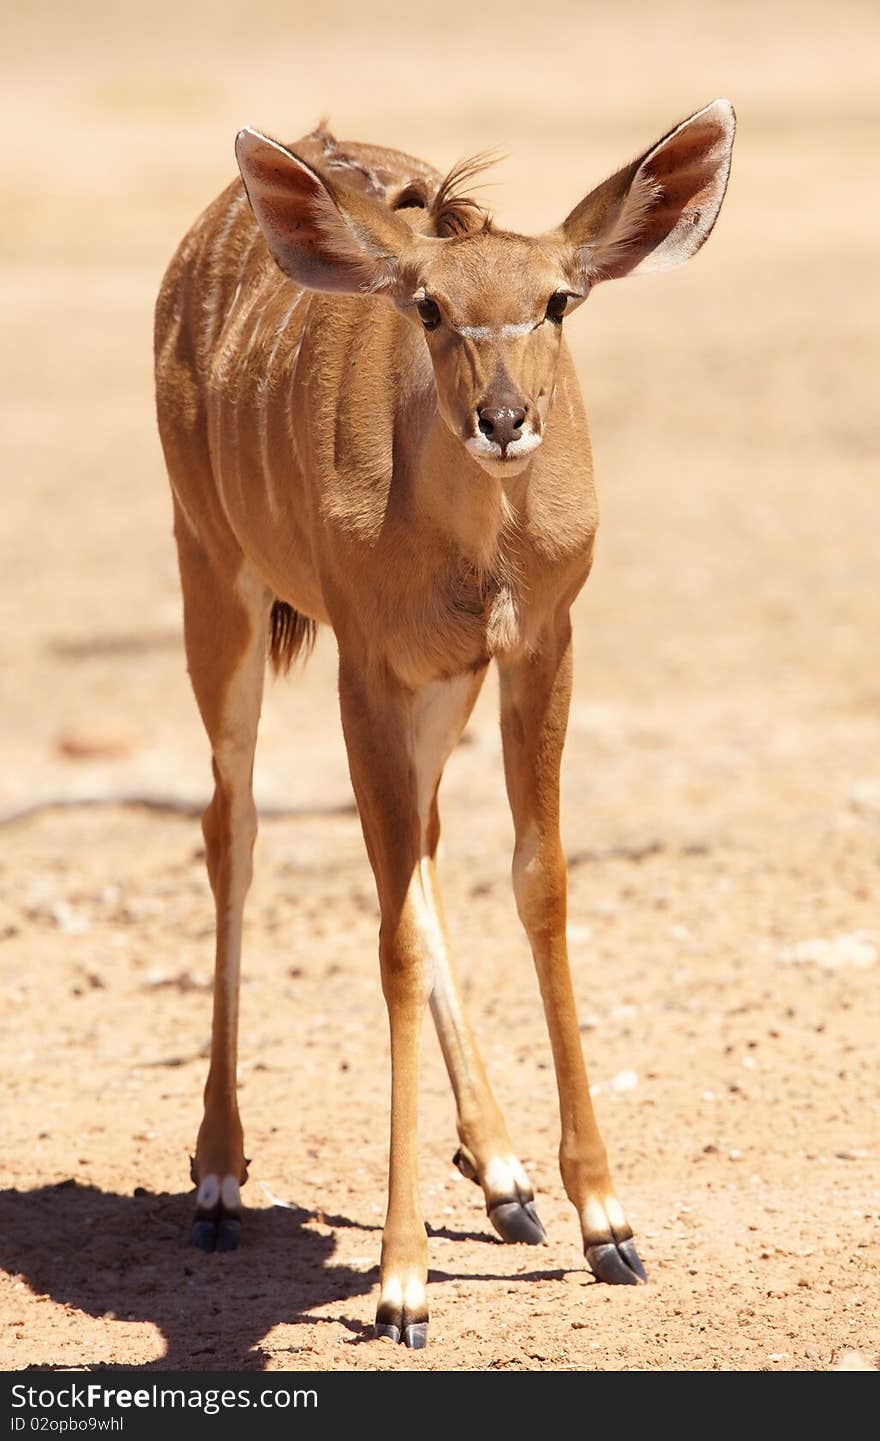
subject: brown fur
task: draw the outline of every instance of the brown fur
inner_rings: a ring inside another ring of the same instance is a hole
[[[535,240],[496,229],[465,189],[487,163],[480,156],[443,175],[399,152],[338,141],[321,126],[289,150],[250,130],[239,133],[236,150],[246,183],[230,185],[184,237],[163,281],[156,309],[156,373],[159,426],[173,491],[190,675],[212,747],[216,793],[202,823],[218,923],[211,1058],[194,1166],[199,1244],[229,1245],[238,1223],[238,1185],[247,1173],[236,1089],[238,990],[243,912],[256,827],[251,780],[267,651],[280,670],[311,645],[316,622],[332,625],[338,645],[340,706],[352,780],[381,908],[379,959],[391,1033],[392,1073],[390,1165],[377,1317],[380,1332],[418,1346],[425,1336],[427,1248],[418,1197],[416,1128],[419,1042],[423,1010],[429,1000],[457,1100],[460,1165],[482,1185],[491,1221],[506,1239],[541,1239],[527,1176],[516,1158],[466,1019],[446,936],[436,876],[439,781],[493,658],[499,665],[505,775],[515,828],[514,891],[537,968],[555,1062],[561,1121],[560,1165],[592,1268],[602,1280],[635,1282],[641,1272],[592,1110],[566,950],[566,865],[559,833],[559,774],[573,674],[569,610],[591,568],[598,519],[586,416],[560,321],[602,276],[679,262],[698,247],[715,221],[729,165],[733,112],[716,101],[586,198],[558,229]]]

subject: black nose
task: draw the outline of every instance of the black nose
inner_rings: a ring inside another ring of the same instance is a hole
[[[484,406],[477,409],[479,431],[490,440],[499,444],[503,455],[509,444],[520,438],[522,426],[526,417],[526,410],[520,407],[503,406],[499,407]]]

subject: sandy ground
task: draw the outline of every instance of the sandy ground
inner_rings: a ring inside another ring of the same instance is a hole
[[[3,1188],[0,1211],[0,1366],[322,1369],[828,1369],[850,1350],[875,1365],[880,1351],[880,1142],[877,1101],[880,807],[876,430],[869,419],[876,365],[876,9],[871,5],[701,5],[553,6],[547,11],[450,3],[415,26],[411,9],[260,5],[207,9],[158,1],[145,10],[95,5],[5,13],[2,176],[2,725],[0,899]],[[231,136],[246,121],[292,138],[327,112],[341,134],[404,146],[441,164],[497,141],[511,152],[489,197],[504,222],[534,230],[557,221],[591,184],[716,93],[732,97],[741,117],[731,190],[717,233],[695,263],[669,278],[605,287],[569,328],[592,417],[604,517],[598,566],[577,608],[577,680],[564,782],[573,965],[596,1105],[652,1284],[636,1291],[592,1284],[558,1177],[554,1082],[534,978],[508,889],[510,843],[492,682],[444,781],[445,900],[472,1013],[508,1124],[535,1184],[549,1245],[506,1248],[492,1239],[477,1190],[451,1169],[455,1117],[435,1039],[426,1037],[422,1110],[423,1199],[431,1236],[431,1347],[418,1355],[371,1342],[387,1144],[388,1045],[376,963],[377,906],[351,797],[335,706],[333,636],[324,634],[309,668],[268,689],[256,778],[260,803],[289,811],[263,821],[247,927],[242,1022],[242,1105],[252,1166],[244,1244],[236,1256],[205,1256],[184,1247],[191,1204],[186,1161],[198,1126],[209,1020],[212,913],[194,817],[118,804],[120,796],[168,796],[197,808],[208,798],[209,760],[184,670],[170,508],[151,411],[150,309],[162,269],[182,230],[231,173]],[[14,812],[48,802],[104,798],[107,805]]]

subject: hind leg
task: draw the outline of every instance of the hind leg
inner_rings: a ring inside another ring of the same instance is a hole
[[[244,902],[250,884],[257,819],[252,793],[252,773],[264,678],[271,595],[234,547],[204,549],[178,510],[176,528],[184,602],[184,626],[189,673],[213,752],[214,795],[203,817],[207,867],[216,907],[216,947],[210,1063],[204,1094],[204,1111],[191,1170],[198,1192],[192,1240],[204,1250],[231,1250],[237,1245],[240,1222],[240,1189],[248,1172],[236,1091],[239,986]]]
[[[456,1101],[460,1145],[452,1161],[464,1175],[482,1187],[491,1224],[504,1241],[537,1244],[547,1239],[535,1208],[532,1188],[525,1170],[514,1153],[503,1116],[494,1097],[477,1044],[466,1017],[453,960],[447,944],[436,872],[436,850],[440,827],[434,798],[429,876],[442,944],[435,947],[433,988],[430,1007]]]

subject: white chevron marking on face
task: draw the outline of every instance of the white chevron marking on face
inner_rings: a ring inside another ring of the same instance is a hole
[[[462,325],[451,327],[459,334],[467,338],[481,340],[498,338],[503,339],[513,338],[524,335],[532,331],[536,327],[530,322],[524,323],[506,324],[495,327]]]

